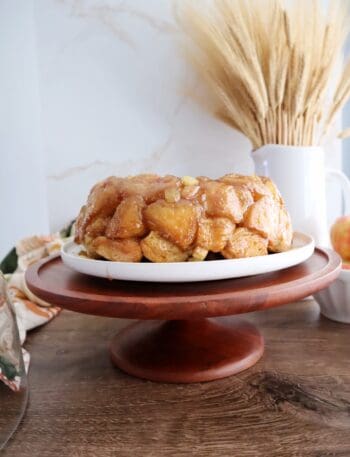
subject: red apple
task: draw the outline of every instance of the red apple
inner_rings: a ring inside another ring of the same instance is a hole
[[[350,261],[350,216],[344,216],[336,220],[336,221],[331,228],[331,240],[334,250],[341,256],[344,261]]]
[[[350,262],[343,262],[342,265],[342,269],[345,269],[350,270]]]

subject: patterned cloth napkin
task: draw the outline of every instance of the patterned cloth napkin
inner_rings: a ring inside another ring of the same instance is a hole
[[[8,385],[11,389],[16,391],[19,390],[24,373],[24,363],[21,350],[17,325],[16,324],[14,312],[9,299],[6,280],[2,274],[0,277],[0,379]]]
[[[25,349],[21,350],[18,341],[23,344],[25,340],[27,331],[47,323],[59,313],[60,309],[45,302],[31,293],[26,284],[24,274],[28,266],[34,262],[49,255],[59,251],[65,237],[70,234],[70,228],[60,233],[46,237],[42,236],[35,236],[19,241],[16,246],[2,262],[0,268],[5,274],[0,276],[0,379],[14,391],[18,391],[21,386],[21,377],[23,373],[23,366],[28,369],[30,358],[29,354]]]

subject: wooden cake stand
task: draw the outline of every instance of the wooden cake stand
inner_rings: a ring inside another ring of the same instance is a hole
[[[79,274],[63,264],[59,255],[47,258],[29,267],[26,273],[26,281],[29,288],[35,295],[53,304],[78,312],[96,315],[140,320],[124,329],[114,337],[110,345],[111,358],[115,365],[126,372],[135,376],[155,381],[188,383],[214,380],[237,373],[250,367],[260,359],[264,350],[263,338],[255,326],[236,317],[214,318],[220,316],[228,316],[260,310],[298,300],[326,287],[337,277],[341,267],[341,261],[337,254],[330,250],[317,248],[311,258],[300,265],[273,273],[238,279],[192,283],[147,283],[110,280]]]

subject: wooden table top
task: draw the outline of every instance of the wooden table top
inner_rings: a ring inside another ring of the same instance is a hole
[[[32,361],[30,373],[30,402],[25,418],[4,452],[4,457],[51,457],[56,456],[112,457],[223,456],[238,457],[350,456],[350,326],[329,321],[319,316],[318,306],[312,301],[305,301],[244,316],[257,325],[266,340],[266,351],[262,360],[249,370],[223,380],[199,384],[159,384],[130,377],[112,366],[106,346],[117,330],[129,321],[83,315],[65,311],[51,323],[30,333],[25,347],[31,352]],[[11,414],[1,410],[1,415]]]

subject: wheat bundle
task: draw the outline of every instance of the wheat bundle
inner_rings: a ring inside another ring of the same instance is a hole
[[[306,146],[319,144],[333,122],[336,115],[350,97],[350,61],[344,68],[341,75],[337,79],[337,70],[341,64],[343,48],[347,35],[347,14],[344,4],[339,0],[330,0],[328,11],[323,8],[321,0],[294,0],[290,6],[285,0],[228,0],[196,1],[186,1],[181,12],[181,22],[190,40],[188,48],[191,62],[208,85],[215,103],[212,108],[218,118],[247,136],[255,149],[265,144],[301,145]]]

